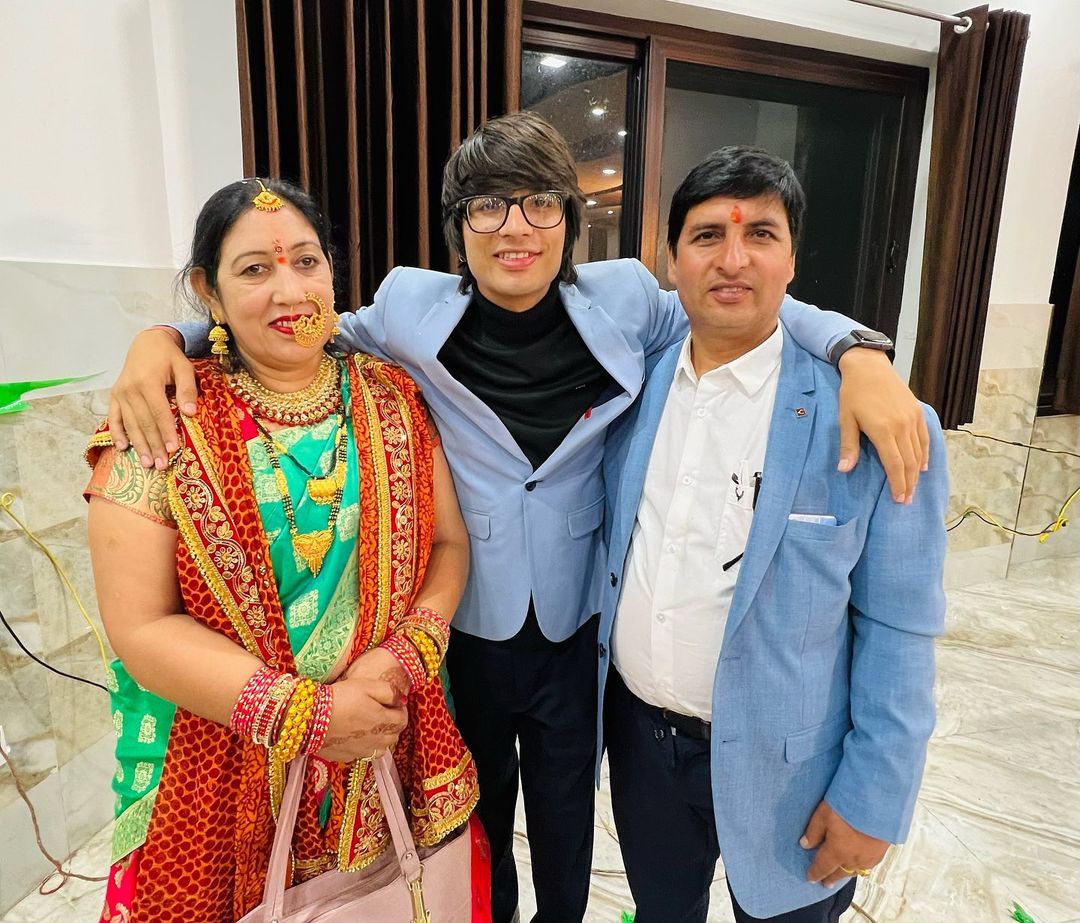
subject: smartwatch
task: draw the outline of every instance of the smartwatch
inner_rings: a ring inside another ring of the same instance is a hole
[[[835,343],[829,351],[829,360],[835,367],[838,363],[840,358],[850,349],[856,347],[868,348],[886,352],[895,348],[892,340],[884,334],[870,329],[855,329]]]

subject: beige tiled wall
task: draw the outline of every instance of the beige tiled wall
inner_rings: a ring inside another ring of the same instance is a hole
[[[980,506],[1009,528],[1036,532],[1052,520],[1069,491],[1080,485],[1080,459],[1048,454],[982,438],[989,435],[1001,440],[1080,452],[1080,420],[1076,417],[1036,417],[1039,386],[1051,309],[1050,305],[991,305],[984,342],[974,420],[962,429],[945,433],[952,488],[947,519],[952,523],[967,506]],[[952,587],[1005,577],[1012,562],[1080,553],[1080,536],[1064,531],[1039,544],[1035,539],[1020,538],[971,517],[950,532],[946,574],[947,585]]]
[[[12,760],[36,810],[45,847],[62,859],[105,825],[112,816],[113,733],[108,698],[103,691],[48,672],[25,655],[0,626],[0,721]],[[171,315],[171,270],[0,262],[0,287],[24,306],[15,336],[4,330],[0,380],[38,379],[118,366],[130,335],[140,327]],[[0,493],[11,491],[16,497],[13,509],[60,562],[100,631],[86,539],[86,506],[80,494],[89,473],[81,459],[87,438],[107,411],[107,390],[93,390],[30,400],[28,411],[0,416]],[[102,659],[94,634],[46,556],[28,540],[9,517],[0,512],[0,609],[28,649],[63,671],[104,683]],[[8,767],[0,765],[0,917],[52,869],[38,851],[28,811],[20,799]],[[65,319],[100,318],[103,327],[97,338],[62,333]],[[41,338],[23,327],[39,316]],[[24,344],[41,342],[41,360]]]

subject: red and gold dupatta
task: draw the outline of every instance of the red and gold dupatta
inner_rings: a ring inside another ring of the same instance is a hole
[[[261,899],[274,825],[269,794],[266,752],[219,725],[177,708],[154,811],[142,853],[131,920],[165,923],[229,921],[248,913]],[[169,475],[170,504],[180,532],[176,566],[188,615],[229,637],[275,668],[292,671],[294,664],[252,485],[252,477],[237,410],[223,376],[209,362],[196,363],[201,398],[195,418],[181,418],[181,449]],[[348,360],[352,417],[361,473],[359,548],[360,615],[349,660],[378,644],[406,613],[424,575],[434,532],[432,441],[416,386],[401,369],[365,355]],[[449,715],[441,687],[436,681],[409,696],[409,721],[394,754],[411,807],[414,837],[420,845],[432,845],[466,822],[478,797],[475,765]],[[319,825],[314,781],[309,778],[294,840],[295,878],[306,878],[332,867],[355,871],[375,861],[390,841],[369,764],[330,764],[331,817],[325,829]]]

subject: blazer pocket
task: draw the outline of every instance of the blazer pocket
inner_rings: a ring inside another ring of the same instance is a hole
[[[490,537],[491,527],[491,518],[489,514],[484,513],[464,508],[461,509],[462,516],[469,534],[478,539],[485,540]]]
[[[568,528],[571,537],[577,538],[586,536],[600,527],[603,521],[604,511],[604,498],[602,497],[588,505],[567,514]]]
[[[845,711],[817,725],[789,734],[785,740],[785,758],[788,763],[799,763],[825,752],[841,744],[851,727],[848,716]]]
[[[819,523],[788,519],[786,523],[785,536],[796,538],[804,538],[815,541],[831,542],[845,539],[853,534],[858,521],[856,517],[845,522],[837,524],[825,523]]]

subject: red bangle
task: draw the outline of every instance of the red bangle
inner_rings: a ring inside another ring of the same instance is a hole
[[[324,745],[331,718],[333,703],[333,686],[319,683],[316,690],[316,696],[312,714],[308,727],[308,732],[301,752],[308,754],[317,754]]]
[[[420,654],[413,644],[400,634],[395,633],[381,643],[380,647],[391,653],[398,661],[409,677],[411,688],[419,688],[425,684],[427,677],[427,672]]]
[[[230,718],[229,726],[235,732],[251,740],[254,722],[260,706],[270,688],[280,674],[272,668],[264,665],[251,676],[243,688],[234,705]]]

